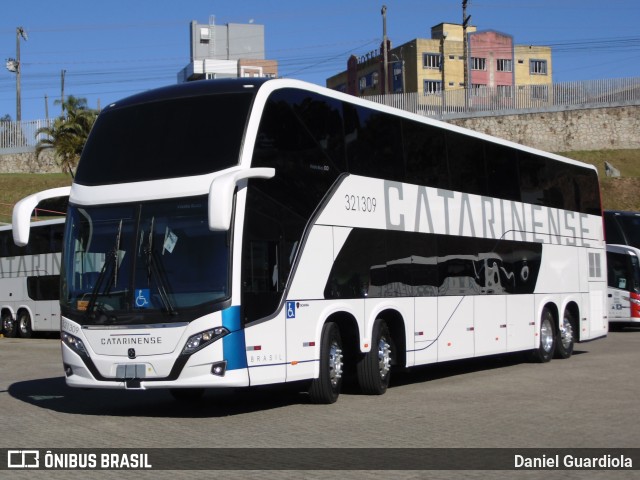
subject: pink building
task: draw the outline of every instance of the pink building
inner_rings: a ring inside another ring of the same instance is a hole
[[[514,47],[513,36],[490,30],[485,31],[469,33],[469,79],[472,88],[495,87],[493,88],[507,87],[511,88],[515,84],[514,69]]]

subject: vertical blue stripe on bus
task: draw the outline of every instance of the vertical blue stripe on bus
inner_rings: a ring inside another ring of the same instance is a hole
[[[244,331],[241,327],[240,310],[240,306],[234,306],[222,311],[222,325],[230,331],[231,333],[223,338],[223,357],[227,362],[227,370],[239,369],[247,367],[245,339]]]

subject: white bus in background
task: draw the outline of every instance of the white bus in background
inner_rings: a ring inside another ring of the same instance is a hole
[[[203,389],[303,382],[313,403],[336,402],[345,375],[354,375],[365,394],[384,394],[392,369],[525,350],[537,361],[571,357],[575,342],[599,338],[607,334],[605,245],[597,173],[594,167],[295,80],[238,79],[194,82],[151,91],[111,104],[102,111],[85,146],[70,193],[65,239],[61,299],[63,360],[67,384],[74,387],[136,389],[169,388],[177,398],[201,394]],[[63,193],[54,190],[25,198],[14,209],[15,240],[19,245],[28,242],[27,214],[39,200]]]
[[[607,249],[608,281],[608,287],[609,325],[612,330],[629,325],[640,326],[640,250],[631,246],[608,244]]]
[[[64,227],[64,218],[40,221],[31,223],[31,232],[29,244],[20,248],[14,243],[11,225],[0,227],[0,293],[1,331],[7,337],[31,337],[34,332],[52,332],[60,330],[60,306],[59,301],[61,256]]]

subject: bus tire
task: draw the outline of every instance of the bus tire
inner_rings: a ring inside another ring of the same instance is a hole
[[[19,336],[23,338],[31,338],[33,333],[31,319],[29,313],[25,311],[19,311],[17,318],[17,327]]]
[[[2,324],[2,331],[5,337],[12,338],[16,337],[18,329],[17,328],[17,322],[9,312],[3,313],[1,318]]]
[[[576,339],[576,323],[571,312],[566,308],[558,333],[555,350],[555,358],[567,359],[572,356]]]
[[[320,346],[320,369],[318,378],[313,379],[308,391],[311,402],[317,404],[331,404],[336,402],[339,396],[342,383],[344,362],[343,364],[343,346],[339,330],[337,324],[333,322],[328,322],[323,325]]]
[[[357,368],[357,375],[359,384],[363,393],[371,395],[381,395],[385,393],[389,384],[393,354],[392,342],[386,322],[382,319],[376,319],[373,329],[371,350],[362,357],[358,363]]]
[[[537,363],[545,363],[550,361],[554,354],[557,336],[555,331],[553,314],[549,309],[545,307],[542,312],[540,324],[540,346],[532,351],[530,356],[531,360]]]
[[[203,396],[204,392],[204,388],[174,388],[169,390],[174,399],[183,402],[191,402],[199,400]]]

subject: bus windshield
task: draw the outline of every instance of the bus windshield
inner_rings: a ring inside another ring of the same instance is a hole
[[[145,323],[178,321],[181,310],[222,301],[229,297],[229,249],[226,232],[212,232],[208,230],[206,196],[150,202],[92,207],[70,205],[66,225],[66,243],[61,304],[87,323],[99,323],[107,317],[110,323],[118,323],[118,314],[123,315],[123,322],[129,322],[132,314],[144,319]],[[157,315],[144,315],[153,312]]]

